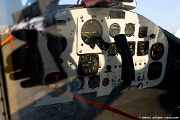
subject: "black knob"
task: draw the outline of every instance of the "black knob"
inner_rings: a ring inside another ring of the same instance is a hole
[[[155,39],[156,35],[157,34],[153,33],[150,35],[150,38]]]
[[[111,65],[107,65],[106,68],[108,71],[111,70],[112,66],[111,68]]]

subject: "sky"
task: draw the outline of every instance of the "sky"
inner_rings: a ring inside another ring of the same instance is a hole
[[[154,22],[158,25],[167,30],[171,32],[176,32],[179,28],[180,30],[180,0],[135,0],[137,3],[137,8],[136,8],[133,10],[132,11],[136,12],[146,17]],[[77,3],[77,0],[60,0],[59,4],[73,4]],[[28,0],[22,0],[22,4],[25,5]]]
[[[180,0],[136,0],[137,4],[137,8],[133,10],[133,11],[138,13],[146,17],[157,24],[158,25],[167,30],[173,33],[180,29]],[[171,2],[172,1],[174,2]]]

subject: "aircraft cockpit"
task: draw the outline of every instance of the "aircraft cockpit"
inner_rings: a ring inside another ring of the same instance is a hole
[[[22,105],[32,112],[26,113],[23,107],[17,120],[23,120],[28,116],[35,116],[30,118],[36,120],[44,119],[61,120],[98,120],[102,119],[115,120],[120,119],[124,120],[133,119],[153,118],[153,116],[179,118],[176,114],[170,116],[167,112],[163,111],[157,113],[161,109],[155,101],[156,97],[165,90],[153,89],[155,87],[162,87],[167,78],[170,79],[171,75],[167,76],[167,71],[171,71],[172,66],[176,66],[177,74],[178,70],[179,61],[177,50],[180,44],[179,39],[144,16],[132,11],[138,6],[135,0],[109,0],[105,1],[97,0],[92,2],[87,0],[78,1],[76,5],[70,5],[54,7],[58,3],[56,1],[45,11],[45,15],[34,17],[24,22],[20,22],[12,27],[12,35],[20,41],[17,48],[5,57],[5,76],[14,81],[18,84],[17,89],[20,89],[22,94],[27,94],[29,89],[31,96],[25,95],[25,98],[28,98],[28,106],[22,99],[18,101],[18,106]],[[174,108],[179,105],[179,97],[175,97],[175,103]],[[156,112],[154,112],[149,108],[151,103],[155,103],[153,106]],[[178,83],[174,81],[173,85]],[[52,13],[50,16],[47,12]]]

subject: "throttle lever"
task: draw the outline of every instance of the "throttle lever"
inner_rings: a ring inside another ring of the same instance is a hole
[[[122,74],[123,84],[128,85],[130,85],[132,80],[136,79],[135,78],[135,73],[133,61],[131,51],[130,51],[128,43],[125,35],[124,34],[121,34],[117,35],[114,37],[115,43],[117,50],[118,53],[120,53],[122,60]]]

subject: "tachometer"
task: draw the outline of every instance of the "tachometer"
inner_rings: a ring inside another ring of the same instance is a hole
[[[158,60],[163,56],[164,52],[164,45],[161,43],[158,42],[154,44],[151,49],[151,58],[154,60]]]
[[[98,43],[100,37],[101,39],[103,32],[103,30],[101,25],[97,20],[93,19],[89,19],[91,20],[86,21],[83,25],[81,29],[81,37],[83,41],[84,42],[88,45],[92,45]]]

